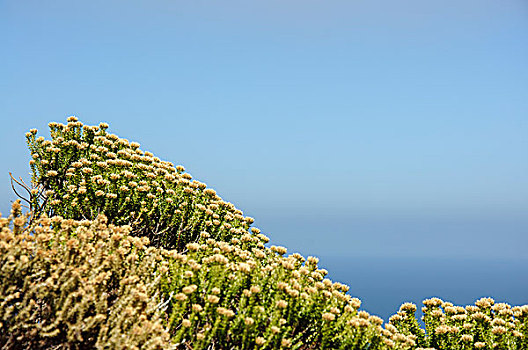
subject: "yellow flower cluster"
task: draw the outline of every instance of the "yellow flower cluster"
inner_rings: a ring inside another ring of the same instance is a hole
[[[185,342],[192,349],[206,349],[213,343],[220,349],[235,348],[239,349],[322,348],[381,348],[411,349],[414,345],[413,337],[407,336],[394,329],[390,332],[382,328],[383,320],[359,309],[361,302],[347,294],[348,286],[324,278],[328,271],[318,268],[318,259],[313,257],[307,259],[296,253],[288,255],[285,247],[263,245],[269,240],[257,229],[253,229],[251,234],[226,242],[208,238],[202,243],[189,243],[185,254],[167,251],[162,254],[169,260],[170,274],[162,282],[162,289],[166,299],[170,331],[176,344]],[[209,237],[208,232],[203,232],[202,236]]]
[[[420,347],[428,347],[438,349],[504,349],[508,350],[528,348],[528,305],[513,307],[505,303],[497,303],[491,298],[482,298],[476,301],[474,305],[469,305],[465,307],[453,305],[438,298],[432,298],[423,301],[423,320],[425,324],[425,331],[419,328],[415,316],[416,306],[411,303],[406,303],[401,306],[399,312],[390,318],[390,324],[404,334],[415,336]]]
[[[230,203],[222,200],[213,189],[206,188],[205,184],[192,179],[182,166],[173,167],[172,163],[160,160],[151,153],[140,149],[138,144],[105,132],[109,125],[102,123],[98,126],[83,125],[76,117],[70,117],[67,124],[49,122],[51,141],[38,136],[35,129],[25,135],[32,156],[31,163],[33,188],[29,190],[30,194],[31,209],[37,216],[45,213],[49,216],[58,215],[74,219],[93,219],[100,213],[105,213],[110,223],[118,225],[131,225],[133,234],[147,236],[153,245],[183,250],[187,243],[199,240],[199,232],[206,230],[215,238],[226,240],[246,233],[254,219],[245,216]]]

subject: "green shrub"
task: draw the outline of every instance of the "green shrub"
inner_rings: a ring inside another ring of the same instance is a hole
[[[492,299],[480,299],[475,306],[457,307],[435,298],[424,301],[424,330],[415,317],[416,306],[406,302],[384,327],[382,319],[359,310],[360,301],[347,294],[348,286],[325,279],[326,271],[318,268],[318,260],[313,257],[305,258],[298,254],[286,255],[286,248],[266,245],[268,239],[256,228],[250,228],[252,220],[203,184],[192,179],[184,170],[139,149],[139,145],[106,132],[108,125],[86,126],[70,116],[67,125],[50,122],[51,140],[36,136],[36,129],[26,134],[31,153],[32,187],[27,187],[31,212],[29,217],[20,214],[20,202],[15,202],[10,218],[0,218],[0,347],[4,349],[34,348],[39,349],[156,349],[160,348],[221,350],[236,349],[401,349],[528,349],[528,306],[514,307],[504,304],[494,304]]]
[[[423,301],[423,320],[425,324],[425,330],[419,328],[415,315],[416,305],[409,303],[402,304],[399,312],[390,318],[390,323],[403,334],[417,336],[419,346],[435,349],[480,349],[484,350],[489,349],[514,350],[528,349],[528,305],[512,307],[505,303],[496,303],[490,298],[482,298],[475,302],[475,305],[469,305],[465,307],[455,306],[451,303],[445,302],[438,298],[432,298]]]
[[[188,243],[186,253],[147,246],[148,239],[128,235],[130,228],[107,225],[105,216],[100,216],[94,221],[77,221],[56,216],[48,219],[45,214],[28,225],[17,200],[9,218],[0,218],[0,316],[0,347],[7,349],[27,348],[36,349],[83,349],[100,348],[123,349],[159,349],[172,347],[179,349],[385,349],[393,337],[397,349],[408,349],[413,340],[396,332],[384,334],[381,319],[358,309],[361,301],[346,294],[348,287],[323,278],[327,272],[318,268],[316,257],[305,259],[298,254],[286,255],[286,248],[263,245],[269,240],[255,229],[229,243],[212,239],[203,231],[201,235],[205,243]]]
[[[131,225],[133,235],[147,236],[154,246],[182,250],[187,243],[197,241],[202,230],[206,230],[216,238],[226,240],[245,233],[253,221],[230,203],[223,201],[214,190],[207,188],[205,184],[194,180],[181,166],[174,167],[171,163],[163,161],[149,153],[139,149],[139,144],[106,132],[108,125],[90,126],[84,125],[74,117],[70,117],[67,124],[49,123],[51,140],[36,136],[37,130],[33,129],[25,135],[31,154],[32,188],[28,190],[30,197],[31,209],[36,217],[45,213],[50,217],[58,215],[68,219],[83,220],[92,220],[103,212],[110,223],[117,225]]]
[[[189,243],[187,254],[179,254],[173,250],[169,263],[170,279],[164,283],[162,289],[170,298],[168,310],[170,332],[174,341],[184,349],[189,346],[193,349],[275,349],[285,348],[300,349],[384,349],[393,337],[397,349],[408,349],[414,342],[411,338],[398,333],[383,335],[382,319],[359,310],[361,302],[347,294],[348,286],[325,279],[326,271],[318,268],[318,260],[312,256],[307,259],[298,254],[286,255],[286,247],[264,247],[267,239],[255,230],[253,235],[247,234],[228,243],[207,238],[207,233],[203,233],[206,242],[202,244]]]

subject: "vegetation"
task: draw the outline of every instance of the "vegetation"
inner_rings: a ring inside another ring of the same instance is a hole
[[[106,348],[135,349],[163,349],[169,338],[161,318],[162,310],[159,306],[160,294],[160,274],[159,269],[161,257],[157,248],[147,248],[148,240],[129,236],[127,227],[107,226],[103,215],[94,221],[80,221],[68,220],[58,217],[50,218],[43,216],[27,226],[26,216],[20,214],[20,202],[13,203],[11,215],[7,218],[0,218],[0,348],[5,349],[73,349]]]
[[[225,240],[242,235],[254,220],[245,216],[230,203],[223,201],[214,190],[206,188],[205,184],[192,179],[182,166],[174,167],[171,163],[162,161],[151,153],[142,151],[139,144],[106,132],[108,125],[102,122],[99,126],[85,126],[74,117],[70,117],[67,124],[49,123],[51,140],[36,136],[37,130],[33,129],[25,135],[31,153],[32,189],[27,188],[31,210],[38,216],[45,213],[49,216],[59,215],[63,217],[78,220],[94,220],[101,212],[115,225],[131,225],[133,235],[147,236],[155,246],[182,250],[188,242],[199,240],[201,231],[206,230],[215,238]]]
[[[425,330],[419,326],[415,304],[405,303],[388,323],[359,309],[361,302],[347,293],[348,287],[325,278],[327,271],[318,268],[318,258],[287,254],[286,248],[267,244],[269,240],[250,224],[254,221],[185,172],[183,168],[161,160],[139,149],[138,144],[107,133],[108,125],[86,126],[71,116],[66,124],[50,123],[51,140],[46,140],[33,129],[26,136],[31,154],[32,182],[30,186],[16,180],[28,193],[29,213],[22,214],[20,201],[14,202],[10,217],[0,219],[0,348],[5,349],[367,349],[528,349],[528,306],[512,307],[506,304],[494,304],[493,299],[480,299],[474,306],[458,307],[435,298],[424,301]]]
[[[528,305],[512,307],[505,303],[495,303],[492,298],[482,298],[476,301],[474,305],[469,305],[465,307],[455,306],[451,303],[445,302],[438,298],[431,298],[423,301],[423,320],[425,324],[425,330],[419,328],[415,315],[416,307],[413,303],[406,303],[401,306],[399,312],[390,318],[390,324],[403,334],[415,336],[417,344],[433,349],[528,349]]]

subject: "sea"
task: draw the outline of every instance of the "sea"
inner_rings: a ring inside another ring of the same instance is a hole
[[[424,299],[435,297],[463,306],[472,304],[481,297],[491,297],[497,302],[506,302],[513,306],[528,304],[528,259],[486,259],[410,258],[400,258],[340,257],[322,256],[319,265],[329,271],[328,278],[350,286],[349,294],[362,300],[362,309],[387,321],[389,317],[397,312],[403,302],[414,302],[418,307],[417,317],[421,318],[421,306]]]

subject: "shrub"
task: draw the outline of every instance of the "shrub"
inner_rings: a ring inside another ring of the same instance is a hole
[[[32,187],[18,183],[28,190],[31,214],[21,215],[20,202],[15,202],[9,218],[0,218],[0,347],[7,349],[30,348],[194,349],[222,350],[233,349],[417,349],[528,349],[528,306],[512,307],[506,304],[494,304],[493,299],[480,299],[474,306],[458,307],[435,298],[424,301],[424,330],[415,317],[416,305],[406,302],[384,327],[382,319],[359,310],[360,301],[347,294],[348,286],[325,279],[326,271],[318,268],[317,258],[287,253],[286,247],[266,246],[269,240],[250,224],[254,221],[188,174],[181,168],[140,150],[138,144],[107,133],[108,125],[86,126],[71,116],[66,124],[50,123],[51,141],[36,136],[36,129],[26,134],[31,153]]]
[[[389,343],[398,349],[408,349],[414,342],[412,338],[392,331],[383,336],[382,319],[359,310],[360,300],[347,294],[348,286],[325,279],[326,271],[318,268],[318,259],[310,256],[307,260],[298,254],[286,255],[286,247],[264,247],[267,239],[255,229],[253,235],[247,234],[228,243],[212,239],[205,233],[206,242],[202,244],[188,244],[188,254],[179,254],[174,251],[169,263],[170,279],[161,287],[165,295],[170,295],[168,314],[170,331],[174,341],[183,348],[202,349],[276,349],[284,348],[299,349],[385,349]]]
[[[172,347],[184,349],[322,349],[384,349],[393,337],[397,349],[408,349],[413,340],[396,332],[384,334],[381,319],[359,310],[360,301],[345,294],[349,287],[323,278],[327,272],[318,268],[316,257],[305,259],[298,254],[286,255],[286,248],[263,245],[269,240],[255,229],[230,243],[214,240],[202,231],[203,244],[188,243],[188,253],[147,246],[149,239],[129,236],[129,227],[108,226],[103,215],[92,221],[77,221],[56,216],[51,218],[44,215],[28,225],[17,200],[9,218],[0,218],[0,314],[0,346],[5,349],[28,348],[34,349],[63,348],[162,349]]]
[[[451,303],[445,302],[438,298],[432,298],[423,301],[424,306],[422,310],[424,314],[425,331],[419,328],[415,315],[416,307],[413,303],[406,303],[402,305],[398,313],[390,318],[390,324],[403,334],[416,336],[419,346],[437,349],[493,349],[514,350],[528,349],[528,305],[512,307],[505,303],[496,303],[490,298],[482,298],[475,302],[475,305],[469,305],[465,307],[455,306]]]
[[[156,249],[146,247],[147,240],[127,236],[127,228],[106,225],[103,216],[94,221],[80,221],[66,220],[59,217],[48,218],[44,216],[27,225],[25,216],[20,214],[20,203],[15,201],[10,217],[0,219],[0,349],[82,349],[101,348],[124,349],[166,349],[170,338],[163,326],[159,304],[159,289],[160,277],[157,271],[160,257]]]
[[[230,203],[222,200],[213,189],[206,188],[205,184],[194,180],[181,166],[174,167],[171,163],[162,161],[149,152],[139,150],[139,144],[106,132],[108,125],[90,126],[84,125],[74,117],[70,117],[67,124],[49,122],[51,141],[36,136],[37,130],[33,129],[25,135],[31,154],[32,188],[28,188],[30,205],[35,217],[44,214],[51,216],[59,215],[67,219],[92,220],[103,212],[109,222],[116,225],[131,225],[133,234],[148,237],[154,246],[183,250],[187,243],[197,241],[201,231],[205,229],[217,239],[227,240],[245,233],[253,221]]]

